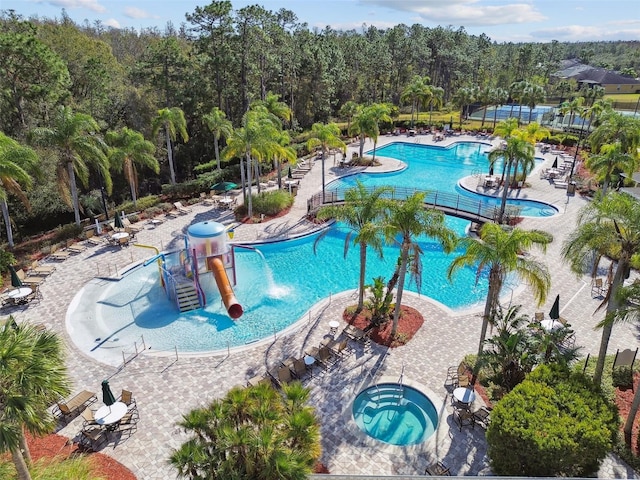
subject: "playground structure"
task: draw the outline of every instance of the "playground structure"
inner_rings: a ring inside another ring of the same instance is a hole
[[[233,247],[227,243],[228,232],[226,227],[220,223],[205,221],[189,226],[185,240],[185,248],[178,253],[177,260],[171,260],[176,257],[161,253],[146,261],[144,266],[158,260],[163,285],[167,294],[177,305],[181,312],[202,308],[207,305],[207,298],[201,280],[207,275],[212,275],[226,310],[230,317],[235,320],[241,317],[243,313],[243,308],[235,297],[232,285],[236,284],[235,258]]]

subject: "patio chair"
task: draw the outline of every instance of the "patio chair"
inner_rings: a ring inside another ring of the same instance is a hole
[[[98,425],[98,424],[95,419],[94,412],[94,411],[89,408],[86,408],[82,411],[81,415],[83,419],[83,427],[85,427],[91,425]]]
[[[468,426],[474,429],[475,423],[475,418],[473,412],[467,409],[454,406],[453,413],[453,417],[454,421],[458,426],[461,432],[463,427]]]
[[[488,427],[490,420],[491,408],[484,406],[473,412],[474,422],[486,430]]]
[[[592,297],[600,297],[604,295],[605,293],[603,282],[603,278],[597,278],[593,280],[591,292]]]
[[[303,359],[295,359],[292,367],[293,373],[297,379],[302,380],[306,378],[310,373]]]
[[[54,245],[56,246],[52,246],[50,254],[49,253],[49,258],[50,258],[57,261],[63,261],[67,259],[70,255],[70,253],[66,251],[60,250],[58,245]]]
[[[83,428],[80,433],[80,439],[79,443],[85,447],[90,449],[94,451],[98,451],[102,445],[108,443],[108,438],[106,430],[99,426],[88,426],[87,428]]]
[[[467,373],[469,367],[467,366],[465,362],[461,362],[456,366],[449,366],[447,373],[447,377],[445,381],[445,387],[450,387],[454,388],[461,387],[465,387],[469,385],[469,379]]]
[[[348,352],[348,338],[345,338],[341,340],[335,340],[328,345],[329,348],[332,354],[337,356],[344,357]]]
[[[126,404],[129,407],[133,405],[135,406],[136,402],[132,395],[132,392],[128,390],[123,389],[120,396],[119,401]]]
[[[133,236],[141,231],[141,228],[132,224],[129,218],[125,217],[123,218],[122,219],[123,225],[125,229],[126,232]]]
[[[535,312],[534,317],[535,322],[538,323],[544,320],[544,312]]]
[[[277,384],[280,386],[287,384],[293,381],[291,370],[285,366],[281,366],[274,371],[270,371],[269,373]]]
[[[425,471],[425,475],[436,476],[451,476],[450,471],[448,467],[446,467],[443,463],[438,461],[438,462],[428,466]]]

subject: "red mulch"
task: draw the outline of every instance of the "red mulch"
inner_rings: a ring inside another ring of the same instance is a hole
[[[409,342],[424,323],[424,317],[417,310],[403,305],[400,308],[400,316],[396,333],[396,338],[391,338],[391,333],[393,322],[389,321],[380,328],[376,327],[371,330],[370,338],[376,343],[390,348],[401,346]],[[370,325],[370,313],[367,309],[360,312],[354,320],[353,314],[349,314],[346,309],[343,315],[343,319],[354,326],[363,330]]]
[[[94,475],[111,480],[136,480],[136,476],[131,471],[115,460],[108,456],[100,453],[96,453],[72,443],[65,437],[55,434],[51,434],[45,437],[35,438],[27,435],[27,441],[32,458],[35,461],[44,458],[51,458],[56,456],[60,456],[64,458],[81,453],[85,454],[91,459],[94,469]]]
[[[628,415],[634,396],[634,391],[630,388],[623,389],[619,388],[616,388],[615,393],[616,397],[615,402],[618,407],[621,421],[620,430],[622,431]],[[632,432],[632,446],[631,451],[638,455],[640,452],[638,449],[638,433],[640,429],[640,425],[638,421],[634,421]],[[640,372],[634,372],[633,381],[636,388],[640,388]]]

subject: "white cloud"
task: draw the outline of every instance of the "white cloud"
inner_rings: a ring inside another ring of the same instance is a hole
[[[97,0],[49,0],[49,4],[56,6],[68,9],[75,9],[82,8],[90,10],[99,13],[103,13],[107,11],[105,7],[99,4]]]
[[[104,24],[105,25],[116,29],[120,29],[121,27],[120,23],[115,19],[111,18],[103,22]]]
[[[156,15],[153,15],[142,9],[135,7],[125,7],[124,12],[125,16],[135,19],[155,19],[160,18]]]
[[[517,24],[543,21],[547,18],[530,4],[524,3],[516,3],[496,6],[483,4],[482,0],[449,0],[445,3],[441,0],[423,0],[419,1],[411,0],[360,0],[362,4],[379,6],[402,11],[411,12],[420,15],[422,21],[439,23],[469,26]]]
[[[615,30],[608,27],[576,25],[565,26],[543,29],[537,31],[531,32],[532,37],[537,41],[548,41],[552,39],[571,42],[578,41],[602,41],[625,40],[637,40],[640,36],[640,28],[634,29],[619,29]]]

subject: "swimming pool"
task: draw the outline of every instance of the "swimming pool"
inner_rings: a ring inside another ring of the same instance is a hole
[[[369,187],[391,185],[417,189],[455,193],[494,206],[500,205],[501,199],[479,194],[461,188],[458,184],[459,179],[468,176],[488,173],[489,169],[488,153],[492,145],[476,142],[457,142],[447,147],[434,146],[411,143],[394,142],[376,149],[376,155],[402,160],[408,166],[404,170],[391,173],[364,173],[335,180],[326,186],[328,191],[352,188],[358,179]],[[520,215],[534,217],[547,217],[557,213],[557,209],[547,203],[531,200],[509,199],[507,204],[520,208]],[[495,172],[502,171],[502,161],[497,161],[494,167]]]
[[[75,297],[67,313],[67,330],[79,349],[103,361],[121,360],[122,351],[129,351],[143,334],[146,346],[156,351],[202,352],[219,351],[250,344],[271,337],[301,319],[312,306],[333,294],[357,288],[359,269],[359,250],[353,246],[343,257],[346,229],[337,223],[313,249],[318,234],[281,242],[256,244],[257,250],[236,249],[237,283],[233,290],[245,313],[238,321],[231,320],[221,303],[213,278],[204,275],[200,278],[207,297],[207,307],[181,314],[168,299],[160,284],[157,265],[136,266],[119,281],[96,279],[85,286]],[[465,268],[458,272],[452,283],[447,280],[447,269],[456,253],[445,255],[438,244],[422,237],[419,241],[424,254],[421,293],[451,309],[479,307],[485,302],[488,285],[487,275],[481,275],[476,283],[475,269]],[[435,166],[428,167],[430,176],[445,179],[451,187],[462,170],[447,165],[453,161],[472,170],[479,167],[477,151],[486,149],[486,144],[462,144],[454,149],[459,155],[429,161],[449,173],[441,174]],[[380,275],[388,280],[393,272],[398,255],[397,247],[385,246],[383,259],[370,252],[367,262],[367,284]],[[460,236],[464,234],[470,222],[447,216],[446,223]],[[366,184],[386,178],[383,183],[388,184],[405,172],[386,175],[365,175]],[[407,278],[406,290],[417,292],[417,286]],[[408,171],[415,169],[420,163],[410,159]]]
[[[421,392],[411,387],[395,383],[381,383],[368,388],[359,393],[354,401],[352,409],[353,418],[360,429],[373,438],[392,445],[406,446],[421,443],[428,439],[435,431],[438,423],[438,414],[431,400]]]
[[[119,281],[97,279],[89,283],[78,293],[67,314],[67,328],[80,349],[97,357],[106,356],[109,350],[127,349],[143,335],[147,345],[156,350],[171,350],[175,348],[182,352],[198,352],[218,350],[250,344],[281,331],[299,319],[316,303],[335,293],[357,288],[359,269],[358,248],[350,248],[345,260],[343,253],[346,230],[337,224],[313,249],[317,234],[293,240],[255,245],[258,251],[236,248],[237,283],[233,290],[246,313],[237,321],[231,320],[220,301],[214,280],[206,275],[201,276],[201,283],[207,295],[208,303],[204,309],[180,313],[168,299],[159,281],[158,268],[155,263],[134,268]],[[475,270],[466,268],[456,274],[453,284],[447,280],[447,269],[455,254],[445,255],[437,244],[424,237],[419,241],[424,252],[422,293],[452,309],[483,305],[489,281],[483,274],[476,285]],[[393,272],[398,253],[395,247],[385,246],[383,260],[370,252],[367,264],[367,282],[378,275],[388,279]],[[461,236],[469,222],[449,217],[446,223]],[[416,292],[416,285],[407,279],[406,289]]]

